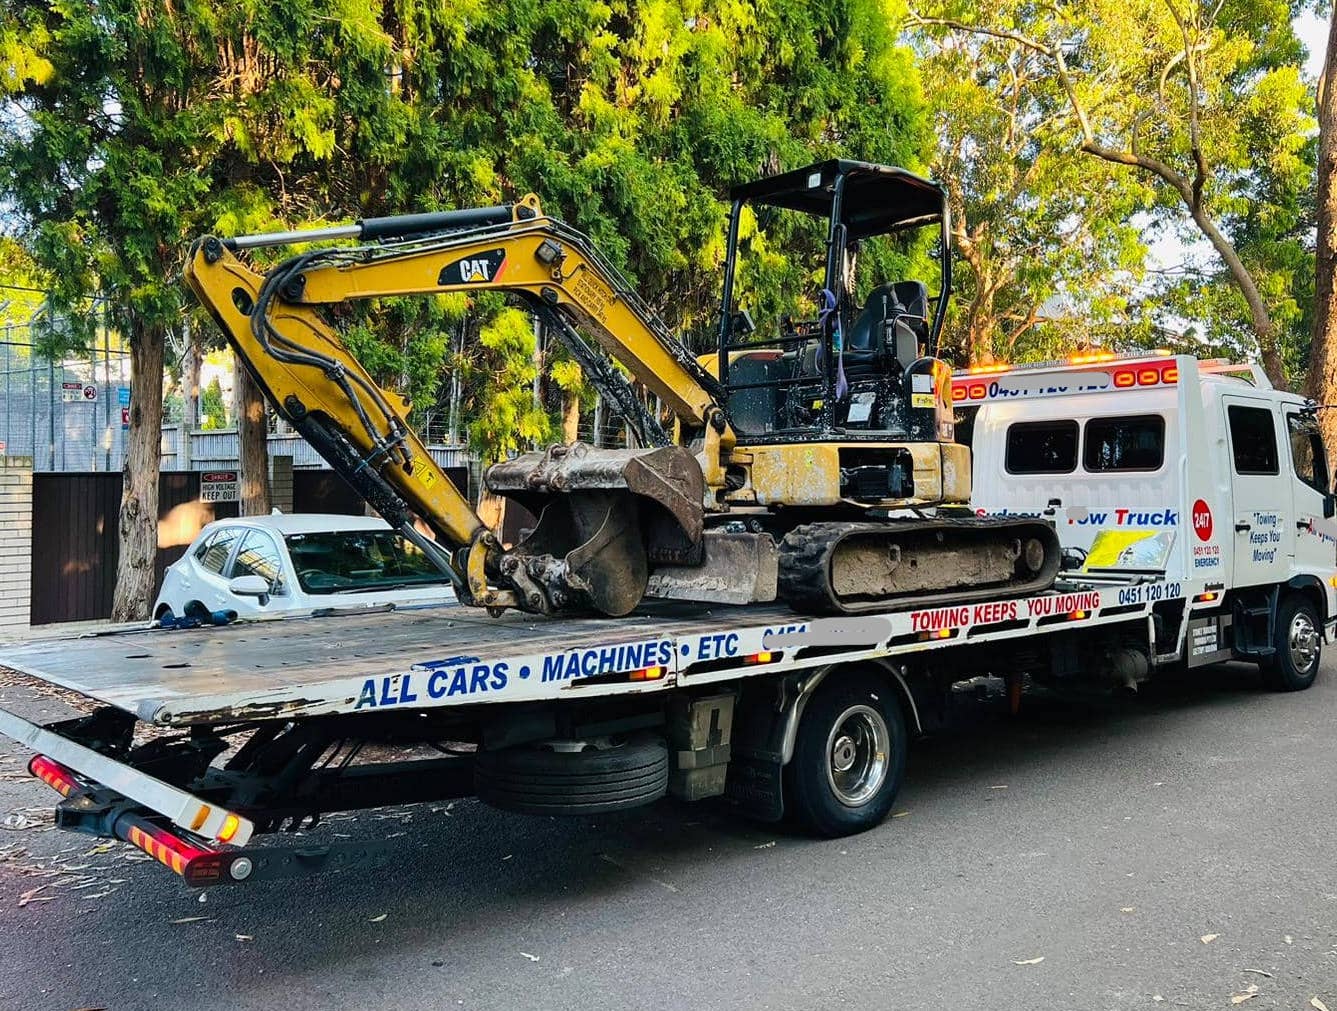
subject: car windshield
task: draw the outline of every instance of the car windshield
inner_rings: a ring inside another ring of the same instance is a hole
[[[314,594],[388,589],[439,584],[448,581],[420,549],[395,532],[388,530],[364,530],[360,531],[318,532],[289,535],[285,538],[299,584],[304,591]]]

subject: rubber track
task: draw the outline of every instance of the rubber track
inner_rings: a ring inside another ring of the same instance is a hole
[[[981,517],[866,522],[816,523],[797,526],[783,537],[779,550],[779,596],[794,610],[803,614],[853,614],[880,611],[892,605],[898,609],[914,609],[942,604],[963,604],[1013,593],[1039,592],[1049,588],[1057,575],[1060,549],[1056,533],[1048,523],[1039,520]],[[1052,557],[1038,578],[1026,581],[987,585],[979,588],[951,587],[935,592],[858,601],[840,601],[835,597],[830,583],[831,559],[840,542],[851,535],[886,532],[889,542],[900,536],[938,530],[977,533],[988,530],[1008,538],[1035,536],[1045,542]]]

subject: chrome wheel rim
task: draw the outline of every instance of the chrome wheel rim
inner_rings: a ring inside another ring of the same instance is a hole
[[[1305,674],[1316,664],[1319,651],[1319,640],[1316,627],[1308,614],[1301,611],[1293,617],[1288,633],[1288,646],[1292,663],[1298,673]]]
[[[834,723],[827,742],[827,778],[834,795],[844,807],[860,807],[874,798],[887,778],[890,736],[886,721],[880,712],[866,705],[857,705],[846,709]]]

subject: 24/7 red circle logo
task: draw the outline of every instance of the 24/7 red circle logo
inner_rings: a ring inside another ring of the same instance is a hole
[[[1213,520],[1209,505],[1203,500],[1198,498],[1192,506],[1192,524],[1195,533],[1200,540],[1205,542],[1211,539],[1213,530]]]

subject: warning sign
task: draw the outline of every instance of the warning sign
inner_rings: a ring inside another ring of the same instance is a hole
[[[239,472],[234,470],[205,472],[201,474],[200,495],[200,500],[204,502],[233,502],[239,500]]]
[[[61,387],[62,401],[67,403],[74,402],[82,402],[84,398],[83,392],[84,388],[84,384],[77,382],[62,382]]]

